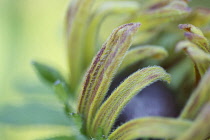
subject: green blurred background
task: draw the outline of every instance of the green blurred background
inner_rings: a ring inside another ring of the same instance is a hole
[[[36,60],[53,65],[64,71],[65,71],[66,57],[63,30],[64,17],[69,1],[70,0],[0,0],[0,78],[0,140],[27,140],[43,138],[50,136],[63,135],[70,135],[71,133],[68,120],[63,113],[62,107],[54,96],[52,91],[39,80],[31,64],[31,60]]]
[[[47,138],[48,137],[62,135],[71,135],[70,123],[64,114],[62,108],[50,88],[44,85],[37,77],[31,64],[32,59],[49,64],[58,68],[64,73],[66,73],[66,64],[67,62],[66,57],[64,35],[64,16],[70,0],[0,0],[0,140],[27,140]],[[210,3],[205,3],[210,0],[195,0],[190,4],[198,6],[205,5],[206,7],[210,7]]]

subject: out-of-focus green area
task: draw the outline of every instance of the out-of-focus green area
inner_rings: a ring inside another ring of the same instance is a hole
[[[0,0],[0,78],[0,140],[27,140],[43,138],[50,136],[63,135],[71,135],[71,132],[68,120],[64,114],[61,106],[51,90],[39,80],[31,64],[31,60],[36,60],[53,65],[61,70],[65,71],[66,57],[63,32],[63,26],[65,13],[70,0]]]
[[[61,106],[51,90],[39,80],[31,64],[31,60],[37,60],[54,66],[66,73],[66,56],[63,30],[64,24],[64,18],[67,7],[69,3],[69,0],[0,0],[0,140],[29,140],[61,135],[71,135],[70,123],[64,114]],[[191,3],[193,5],[210,7],[210,3],[205,3],[210,0],[195,0]]]

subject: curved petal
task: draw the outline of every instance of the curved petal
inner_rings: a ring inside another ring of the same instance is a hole
[[[108,39],[104,44],[103,46],[94,59],[91,65],[89,71],[88,69],[80,96],[78,108],[78,112],[83,115],[84,119],[87,120],[87,126],[89,126],[93,116],[100,106],[105,96],[113,77],[117,71],[117,70],[123,59],[127,50],[130,47],[133,36],[137,30],[140,25],[139,23],[129,23],[131,24],[126,24],[121,26],[114,30],[110,37]]]
[[[170,118],[152,117],[149,117],[145,118],[133,120],[124,124],[118,128],[112,133],[110,135],[107,139],[114,140],[135,139],[140,138],[163,138],[165,139],[170,138],[174,138],[186,132],[186,131],[192,124],[192,122],[184,120],[183,120],[174,119]]]
[[[104,134],[106,136],[109,134],[111,129],[114,124],[115,121],[122,110],[129,101],[130,100],[140,91],[147,86],[154,82],[158,80],[163,80],[169,82],[170,80],[170,75],[165,72],[161,67],[153,66],[155,67],[148,67],[143,69],[136,72],[130,76],[115,89],[111,95],[103,104],[100,108],[95,117],[91,128],[92,135],[94,135],[94,131],[95,133],[98,128],[103,128]]]

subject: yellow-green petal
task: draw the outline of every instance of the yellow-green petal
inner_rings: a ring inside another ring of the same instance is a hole
[[[91,121],[96,111],[97,111],[101,104],[107,92],[113,77],[115,74],[124,57],[126,52],[130,46],[132,41],[133,37],[140,25],[139,23],[129,23],[131,24],[126,24],[119,27],[113,31],[113,32],[108,39],[103,45],[100,51],[98,52],[85,76],[84,82],[80,96],[78,108],[78,112],[83,115],[84,118],[88,127],[91,123]]]
[[[92,135],[94,135],[94,134],[98,128],[102,128],[105,136],[108,136],[113,125],[118,116],[127,103],[140,91],[147,86],[154,82],[158,80],[163,80],[169,82],[170,82],[170,75],[165,72],[165,70],[160,67],[155,66],[153,67],[148,67],[143,69],[136,72],[130,76],[115,89],[111,95],[103,104],[100,108],[95,117],[91,128]]]
[[[192,124],[192,122],[185,120],[181,120],[169,118],[153,117],[148,117],[146,118],[138,119],[130,121],[124,124],[118,128],[112,133],[110,135],[108,138],[110,140],[123,140],[127,139],[128,140],[140,138],[166,138],[164,139],[171,138],[175,138],[182,134],[186,132],[186,131]]]
[[[209,43],[205,36],[204,36],[202,32],[199,28],[194,26],[195,25],[189,24],[180,24],[179,27],[181,29],[185,31],[186,31],[185,34],[186,37],[192,42],[198,46],[204,51],[208,53],[210,52],[210,48]]]

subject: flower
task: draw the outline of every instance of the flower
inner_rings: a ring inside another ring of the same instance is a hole
[[[210,112],[210,86],[207,85],[210,81],[210,46],[207,38],[209,30],[202,31],[193,24],[200,26],[204,29],[208,29],[210,18],[209,14],[210,10],[201,8],[194,10],[189,9],[187,0],[166,0],[160,1],[153,0],[145,1],[141,3],[137,1],[103,2],[99,4],[94,9],[95,3],[91,0],[78,0],[72,2],[67,13],[66,28],[66,35],[68,49],[69,71],[69,80],[67,80],[54,68],[35,62],[34,65],[43,79],[53,86],[56,94],[64,105],[67,116],[69,116],[78,132],[69,139],[103,139],[118,140],[144,138],[159,138],[181,140],[199,140],[209,137],[210,131]],[[152,116],[143,118],[139,118],[126,122],[114,130],[113,127],[122,110],[130,100],[144,88],[156,81],[161,80],[169,83],[172,78],[171,89],[174,91],[180,107],[182,110],[180,114],[177,118],[156,117]],[[115,75],[121,72],[131,65],[146,59],[159,59],[160,60],[154,63],[162,66],[152,66],[137,70],[123,81],[112,92],[110,96],[105,98]],[[114,20],[115,24],[128,23],[120,26],[114,30],[99,50],[98,46],[99,32],[103,18],[113,14],[121,15],[121,21]],[[180,41],[183,37],[173,27],[178,24],[180,29],[185,31],[184,35],[188,39],[184,41]],[[187,59],[180,50],[183,50],[191,59]],[[189,21],[192,24],[179,24],[179,22]],[[192,71],[192,66],[189,60],[193,61],[194,69],[194,74]],[[138,46],[134,48],[128,49],[133,44]],[[160,47],[164,44],[168,45],[168,48]],[[177,43],[175,49],[178,54],[175,54],[174,49],[175,43]],[[140,23],[137,22],[141,22],[142,26],[140,30],[138,30]],[[148,42],[157,45],[146,45]],[[191,81],[195,76],[195,82]],[[161,59],[168,57],[165,61]],[[164,68],[170,72],[167,73]],[[174,76],[176,80],[172,80]],[[191,87],[195,84],[195,88]]]

